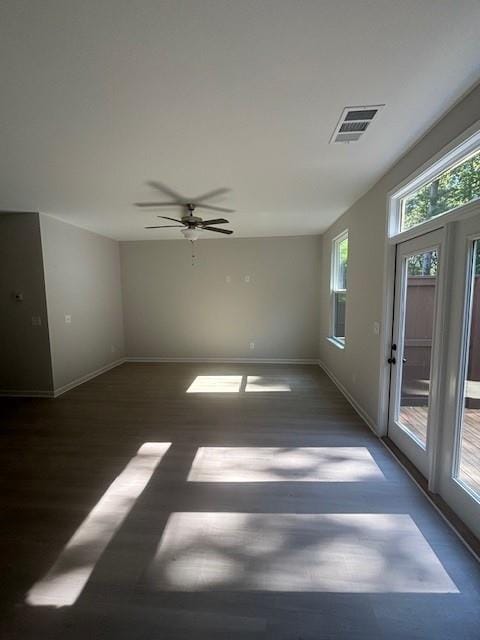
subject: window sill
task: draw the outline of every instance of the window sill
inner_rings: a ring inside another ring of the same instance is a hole
[[[326,339],[332,344],[338,348],[343,350],[345,347],[345,340],[343,339],[332,337],[331,336]]]

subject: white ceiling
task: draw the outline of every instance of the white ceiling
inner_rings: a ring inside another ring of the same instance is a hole
[[[38,210],[117,239],[181,237],[177,229],[147,232],[142,226],[156,223],[155,212],[138,212],[132,202],[160,198],[145,181],[159,180],[190,197],[220,187],[232,187],[231,195],[216,203],[237,209],[229,218],[237,236],[313,234],[320,232],[362,195],[421,134],[479,78],[480,1],[476,0],[176,0],[3,0],[0,6],[0,141],[0,208],[4,210]],[[361,142],[349,145],[327,144],[344,105],[387,104]]]

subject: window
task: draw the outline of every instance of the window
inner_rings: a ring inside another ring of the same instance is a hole
[[[442,151],[425,166],[421,168],[393,192],[389,194],[389,211],[388,234],[391,238],[414,229],[420,225],[426,225],[427,231],[443,226],[444,222],[436,219],[448,214],[449,221],[462,215],[462,207],[480,200],[480,131],[477,123],[461,135],[462,142],[458,139]],[[412,233],[406,235],[411,238]]]
[[[345,231],[334,239],[332,245],[331,297],[331,338],[342,346],[345,341],[345,318],[347,287],[348,251],[348,231]]]
[[[470,202],[480,197],[480,150],[438,176],[406,197],[401,200],[401,231],[407,230],[430,219]]]

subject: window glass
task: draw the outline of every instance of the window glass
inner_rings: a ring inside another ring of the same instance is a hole
[[[344,342],[345,336],[345,321],[348,263],[348,235],[346,232],[333,241],[333,250],[334,254],[333,259],[332,296],[332,303],[333,307],[332,312],[332,337]]]
[[[433,180],[405,198],[401,202],[401,231],[407,230],[430,219],[447,212],[455,208],[466,204],[480,197],[480,151],[476,151],[473,155],[463,160],[458,164],[441,174]]]
[[[455,477],[480,499],[480,241],[474,242],[474,249],[470,268],[473,269],[470,296],[469,320],[466,365],[466,369],[464,373],[464,388],[462,408],[460,439],[457,455],[457,464]]]
[[[398,421],[425,449],[427,440],[427,430],[430,394],[431,372],[431,354],[435,313],[434,309],[437,282],[438,254],[436,249],[411,255],[406,260],[406,274],[404,296],[403,352],[397,364],[401,369],[401,385],[400,406],[396,416]]]

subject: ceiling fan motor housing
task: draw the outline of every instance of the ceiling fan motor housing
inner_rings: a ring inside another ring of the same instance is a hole
[[[182,218],[181,219],[183,223],[188,224],[188,226],[193,227],[202,222],[202,218],[195,216],[191,215],[182,216]]]

